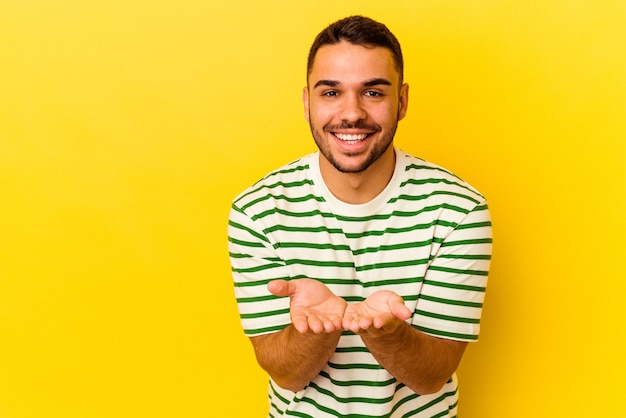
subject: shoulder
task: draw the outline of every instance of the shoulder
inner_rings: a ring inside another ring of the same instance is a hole
[[[296,196],[304,192],[303,190],[309,189],[313,182],[310,177],[309,168],[309,164],[312,154],[300,158],[270,172],[252,185],[241,192],[233,200],[233,207],[244,209],[255,206],[272,206],[272,201],[290,196]]]
[[[442,193],[464,196],[477,204],[486,202],[485,197],[474,187],[451,171],[443,167],[428,161],[419,158],[399,150],[397,155],[400,160],[399,169],[402,171],[400,187],[407,192],[423,194]]]

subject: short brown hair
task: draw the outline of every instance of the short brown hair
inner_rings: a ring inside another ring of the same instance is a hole
[[[330,25],[319,33],[315,39],[309,51],[307,66],[307,76],[311,72],[317,52],[322,46],[336,44],[342,41],[346,41],[353,44],[371,47],[383,47],[389,49],[392,55],[395,66],[400,76],[400,84],[402,84],[403,76],[403,57],[400,44],[396,37],[385,25],[370,18],[359,16],[351,16],[340,20]]]

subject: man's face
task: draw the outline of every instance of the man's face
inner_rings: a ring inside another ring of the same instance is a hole
[[[405,116],[408,102],[408,85],[400,86],[399,73],[395,68],[391,53],[388,49],[380,47],[370,48],[341,41],[337,44],[324,46],[319,49],[314,60],[314,64],[308,77],[308,87],[304,89],[303,99],[306,117],[310,125],[313,136],[322,156],[339,171],[345,173],[360,173],[365,171],[382,156],[394,156],[391,145],[398,121]]]

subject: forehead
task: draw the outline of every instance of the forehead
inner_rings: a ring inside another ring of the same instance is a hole
[[[333,80],[341,82],[356,82],[378,78],[384,78],[394,83],[399,83],[399,73],[395,67],[393,57],[389,49],[382,47],[371,47],[356,45],[343,41],[337,44],[325,45],[317,51],[308,79],[309,85],[313,85],[320,80]]]

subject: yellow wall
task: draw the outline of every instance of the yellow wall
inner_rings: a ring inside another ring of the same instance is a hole
[[[626,416],[625,307],[626,275],[626,3],[618,0],[484,1],[246,1],[1,0],[0,7],[0,418],[262,417],[265,411],[265,377],[255,364],[250,346],[240,331],[231,285],[225,238],[226,219],[231,197],[265,173],[314,149],[300,106],[306,52],[313,37],[324,25],[348,14],[361,13],[385,21],[401,40],[407,59],[406,77],[412,88],[409,115],[400,125],[397,142],[403,149],[453,170],[489,196],[495,225],[495,250],[480,342],[470,347],[460,369],[462,418]]]

